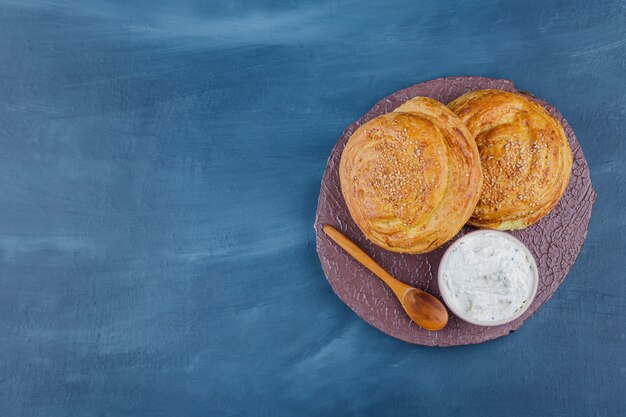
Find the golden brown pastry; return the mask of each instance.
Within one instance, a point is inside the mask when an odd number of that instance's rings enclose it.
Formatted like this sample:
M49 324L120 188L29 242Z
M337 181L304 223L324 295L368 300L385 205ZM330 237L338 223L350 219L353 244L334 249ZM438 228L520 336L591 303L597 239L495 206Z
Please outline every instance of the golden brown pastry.
M565 191L569 181L572 164L572 153L561 124L540 105L522 95L498 90L481 90L468 93L452 101L448 106L461 118L475 138L480 154L484 182L481 197L469 223L479 227L503 230L523 229L536 222L551 211Z
M361 126L352 134L342 154L339 169L342 193L352 217L364 234L374 243L390 251L409 253L424 253L432 250L453 238L468 220L479 198L482 181L478 151L472 136L460 120L445 105L429 98L417 97L408 101L393 112L378 117Z

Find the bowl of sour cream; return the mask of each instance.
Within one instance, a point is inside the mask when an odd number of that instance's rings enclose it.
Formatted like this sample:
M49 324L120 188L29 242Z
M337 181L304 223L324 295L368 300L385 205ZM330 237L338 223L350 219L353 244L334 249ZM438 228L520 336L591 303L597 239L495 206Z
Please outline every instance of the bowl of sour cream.
M440 292L448 308L461 319L470 323L483 326L495 326L505 324L521 316L529 307L537 292L538 280L538 270L532 254L523 243L508 233L492 230L478 230L467 234L455 241L444 253L438 271L438 281Z

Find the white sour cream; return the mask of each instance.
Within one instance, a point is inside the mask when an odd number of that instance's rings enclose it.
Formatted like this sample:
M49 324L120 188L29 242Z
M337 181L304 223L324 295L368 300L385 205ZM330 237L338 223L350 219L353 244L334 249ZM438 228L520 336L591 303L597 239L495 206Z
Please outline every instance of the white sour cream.
M530 259L523 245L501 232L487 231L472 233L464 237L449 250L440 267L442 272L444 297L453 311L457 310L462 316L481 322L501 322L516 315L522 308L526 308L535 292L536 272L534 261Z

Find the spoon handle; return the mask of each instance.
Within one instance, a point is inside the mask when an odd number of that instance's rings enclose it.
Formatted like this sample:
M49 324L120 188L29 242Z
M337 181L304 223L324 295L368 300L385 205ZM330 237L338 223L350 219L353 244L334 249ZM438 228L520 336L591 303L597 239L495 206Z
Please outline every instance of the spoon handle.
M406 292L407 291L413 288L396 279L386 271L352 241L335 228L329 225L325 225L323 229L326 234L350 255L377 276L391 288L398 297L403 297Z

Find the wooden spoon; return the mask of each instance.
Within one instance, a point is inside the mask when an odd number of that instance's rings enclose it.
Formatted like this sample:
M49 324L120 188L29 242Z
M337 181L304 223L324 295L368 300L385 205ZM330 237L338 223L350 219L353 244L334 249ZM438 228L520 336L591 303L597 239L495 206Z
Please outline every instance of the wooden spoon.
M322 228L327 235L349 254L378 277L390 287L400 302L402 306L412 321L424 329L436 331L445 327L448 321L448 313L442 302L432 295L426 292L408 285L396 279L387 272L368 255L354 243L339 231L330 225L327 225Z

